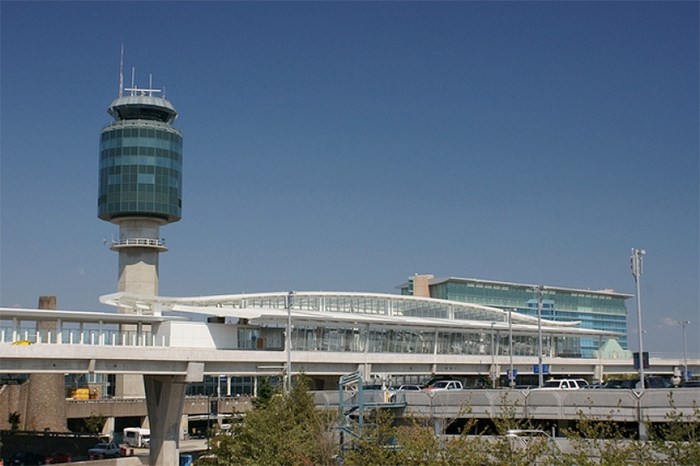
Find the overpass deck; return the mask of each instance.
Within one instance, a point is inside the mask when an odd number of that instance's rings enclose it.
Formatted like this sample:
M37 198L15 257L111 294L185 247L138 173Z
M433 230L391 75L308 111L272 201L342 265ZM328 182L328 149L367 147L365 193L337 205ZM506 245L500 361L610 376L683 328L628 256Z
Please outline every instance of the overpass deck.
M447 419L468 418L490 419L511 416L521 419L546 420L573 420L582 419L623 422L638 422L641 416L645 422L661 423L672 421L674 413L686 422L700 422L700 388L681 388L677 389L648 389L640 393L626 389L532 390L490 389L468 390L451 390L435 392L399 392L394 399L396 406L405 406L404 414L419 417L431 417ZM315 392L315 403L328 409L335 409L338 405L339 396L337 392ZM365 392L365 406L370 406L374 398L380 400L385 396L381 391Z

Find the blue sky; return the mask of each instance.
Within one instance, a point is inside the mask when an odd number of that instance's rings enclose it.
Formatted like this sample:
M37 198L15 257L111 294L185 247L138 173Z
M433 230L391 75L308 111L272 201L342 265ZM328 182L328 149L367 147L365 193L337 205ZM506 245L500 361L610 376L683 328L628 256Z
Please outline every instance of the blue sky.
M632 246L647 249L641 293L646 350L680 353L680 328L672 321L688 319L689 352L700 353L699 323L698 2L366 2L362 3L124 2L1 2L0 7L0 147L1 151L0 306L36 307L38 295L55 294L62 309L102 309L97 296L116 291L117 255L102 244L116 235L116 227L96 218L98 133L110 120L105 110L118 93L119 46L124 43L127 84L134 66L137 84L147 86L149 73L181 114L176 123L185 136L183 219L160 230L170 249L160 260L160 294L178 296L285 290L334 290L392 292L414 272L635 293L628 262ZM631 347L636 347L636 310L634 298L628 301Z

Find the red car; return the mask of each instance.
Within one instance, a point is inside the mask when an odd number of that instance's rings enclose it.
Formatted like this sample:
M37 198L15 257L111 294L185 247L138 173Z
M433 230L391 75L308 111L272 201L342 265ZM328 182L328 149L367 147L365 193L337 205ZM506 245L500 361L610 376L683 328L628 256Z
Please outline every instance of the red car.
M72 463L72 455L68 453L55 452L45 457L45 464Z

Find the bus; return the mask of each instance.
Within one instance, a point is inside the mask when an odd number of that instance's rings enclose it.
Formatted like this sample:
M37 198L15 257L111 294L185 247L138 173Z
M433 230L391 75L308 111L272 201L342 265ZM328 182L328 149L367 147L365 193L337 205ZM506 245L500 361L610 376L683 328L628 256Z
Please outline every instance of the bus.
M127 445L138 448L148 448L150 443L150 429L132 427L128 427L123 430L123 440Z

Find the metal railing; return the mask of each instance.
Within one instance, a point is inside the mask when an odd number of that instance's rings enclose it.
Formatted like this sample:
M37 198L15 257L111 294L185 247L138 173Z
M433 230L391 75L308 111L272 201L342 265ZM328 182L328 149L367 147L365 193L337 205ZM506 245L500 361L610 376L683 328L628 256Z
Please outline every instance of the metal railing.
M141 238L125 238L127 239L113 240L112 243L112 247L125 246L138 246L161 247L165 247L165 239Z
M164 347L169 346L168 338L164 335L157 336L151 332L120 331L111 329L84 329L38 330L31 328L24 328L16 329L12 327L1 327L0 332L0 343L23 344L50 344L116 346L155 347Z

